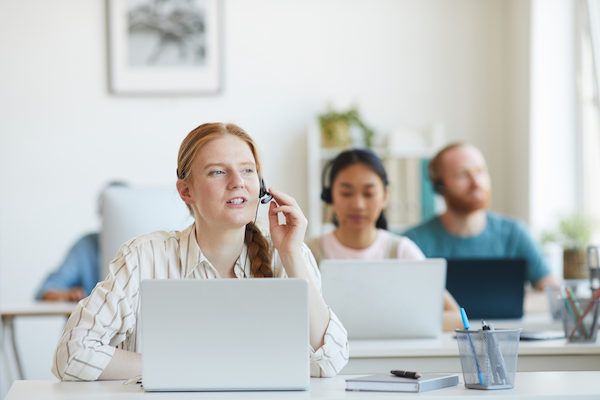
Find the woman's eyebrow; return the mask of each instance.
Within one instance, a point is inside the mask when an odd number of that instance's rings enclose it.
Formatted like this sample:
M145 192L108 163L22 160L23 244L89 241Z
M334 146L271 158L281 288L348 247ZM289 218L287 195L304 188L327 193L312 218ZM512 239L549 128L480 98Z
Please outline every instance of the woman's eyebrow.
M215 163L210 163L204 166L203 170L209 169L215 167L228 168L229 163L225 163L217 162ZM246 161L238 164L237 165L242 167L249 166L255 167L255 163L251 161Z
M203 169L205 170L208 169L215 167L225 167L225 164L221 163L211 163L206 165L205 165Z

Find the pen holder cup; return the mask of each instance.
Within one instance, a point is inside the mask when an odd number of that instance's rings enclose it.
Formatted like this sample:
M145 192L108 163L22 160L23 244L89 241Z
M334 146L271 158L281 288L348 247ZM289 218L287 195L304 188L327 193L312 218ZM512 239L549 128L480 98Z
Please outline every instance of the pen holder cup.
M569 342L595 342L597 337L599 317L600 315L600 299L591 299L577 299L573 300L561 299L560 303L565 335Z
M470 389L492 390L499 389L510 389L514 387L514 383L517 365L518 349L521 329L505 329L500 330L481 330L477 331L469 330L456 330L458 346L465 386Z
M560 299L562 299L562 287L556 286L552 286L548 285L543 288L547 296L551 315L554 320L560 320L561 316Z

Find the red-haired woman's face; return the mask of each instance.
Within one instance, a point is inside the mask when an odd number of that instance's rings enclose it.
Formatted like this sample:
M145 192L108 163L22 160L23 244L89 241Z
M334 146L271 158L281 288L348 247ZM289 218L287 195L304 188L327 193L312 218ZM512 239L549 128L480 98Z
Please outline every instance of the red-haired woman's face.
M371 168L361 163L357 163L349 166L337 173L332 186L332 202L334 211L339 222L339 228L362 229L370 229L374 227L380 214L387 204L388 193L381 178Z
M235 228L241 227L253 220L256 210L259 192L259 180L255 160L249 145L244 141L232 135L226 135L209 142L200 149L192 164L192 182L189 186L189 198L184 200L193 207L196 220L201 226L212 227L220 229Z

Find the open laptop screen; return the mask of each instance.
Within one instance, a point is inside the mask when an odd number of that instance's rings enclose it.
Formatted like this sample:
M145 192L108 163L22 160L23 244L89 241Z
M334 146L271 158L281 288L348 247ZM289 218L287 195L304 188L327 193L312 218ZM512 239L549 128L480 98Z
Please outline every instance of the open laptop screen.
M250 390L305 390L310 386L308 284L306 279L272 279L143 280L141 284L141 310L143 386L146 391L227 391Z
M445 259L405 260L390 259L382 260L326 260L320 262L323 296L325 301L334 311L347 330L349 339L438 338L442 332L442 317L444 305L443 295L446 270L446 263Z
M447 262L447 273L446 288L462 308L464 307L470 319L516 319L523 317L523 310L524 288L527 264L525 259L455 259L449 258Z

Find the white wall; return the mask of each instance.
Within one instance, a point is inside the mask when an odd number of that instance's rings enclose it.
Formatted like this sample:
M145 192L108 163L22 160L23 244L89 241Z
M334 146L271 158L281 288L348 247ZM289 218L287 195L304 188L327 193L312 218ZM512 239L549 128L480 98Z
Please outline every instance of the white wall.
M448 140L469 140L481 148L488 159L494 183L493 209L528 216L519 206L528 194L509 190L514 169L507 168L510 132L521 129L523 116L507 107L507 81L518 75L527 82L526 67L509 74L506 69L511 57L523 57L523 52L510 50L528 30L528 21L521 21L516 33L512 31L512 19L519 19L515 1L449 0L331 0L325 1L223 0L223 91L217 96L116 97L107 92L107 70L105 4L103 0L0 1L0 301L4 304L31 300L44 275L57 266L74 240L84 233L98 229L96 203L99 190L108 180L121 179L136 185L169 185L175 182L176 156L181 139L194 127L206 121L230 121L240 124L258 140L265 158L267 183L295 195L302 207L306 206L305 128L330 100L341 107L358 100L365 120L382 134L400 125L425 126L436 120L444 122ZM50 359L25 360L27 378L48 378ZM54 346L57 336L38 343L20 333L20 344L30 354L36 346Z
M2 3L0 11L0 46L3 56L0 84L1 135L0 158L0 235L2 279L0 298L3 302L30 300L41 277L60 262L66 250L80 234L97 228L96 202L99 189L110 179L122 179L137 185L173 184L176 154L182 138L200 122L221 120L237 122L258 139L265 159L267 182L289 192L305 205L305 166L304 130L309 120L324 108L329 99L342 106L358 100L366 120L382 133L406 122L420 127L438 119L445 122L449 140L464 139L474 141L489 156L493 174L502 180L502 154L495 157L492 137L501 137L504 127L503 23L505 14L503 2L453 1L224 1L224 89L220 95L196 97L116 97L107 93L105 8L103 1L23 1ZM504 211L504 200L493 200L497 209ZM35 245L21 239L29 236Z
M530 119L529 121L530 103L530 51L531 5L530 1L512 0L508 3L508 15L505 21L506 39L506 88L505 117L506 129L504 137L506 141L502 159L504 181L502 186L503 194L495 190L495 195L502 196L507 212L528 222L530 214L529 189L530 180L529 155L530 150L529 139ZM493 185L498 189L497 181Z
M581 187L578 178L578 143L575 72L575 2L570 0L534 0L532 4L531 41L530 131L529 142L530 153L529 160L530 175L529 180L529 190L530 226L535 233L544 229L553 228L560 216L576 210L581 200Z

